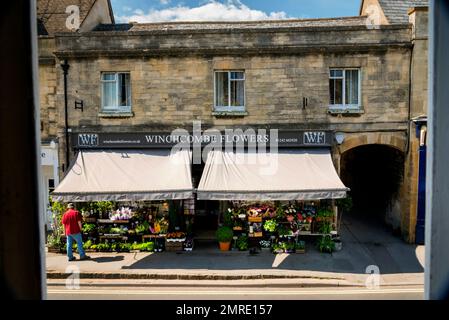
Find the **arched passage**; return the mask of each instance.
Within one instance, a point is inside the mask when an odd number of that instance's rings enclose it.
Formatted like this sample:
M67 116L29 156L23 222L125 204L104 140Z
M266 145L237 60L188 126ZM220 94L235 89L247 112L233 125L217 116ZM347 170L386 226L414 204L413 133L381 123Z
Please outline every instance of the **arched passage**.
M341 177L346 186L352 189L350 193L353 199L353 213L365 219L374 219L384 221L395 230L400 228L400 211L398 195L404 172L404 155L402 151L387 145L371 144L356 147L348 150L341 155Z

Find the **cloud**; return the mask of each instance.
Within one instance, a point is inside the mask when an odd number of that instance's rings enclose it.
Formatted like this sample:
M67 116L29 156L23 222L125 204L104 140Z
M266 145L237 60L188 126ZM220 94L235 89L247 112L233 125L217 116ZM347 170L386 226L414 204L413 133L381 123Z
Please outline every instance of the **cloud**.
M171 0L160 0L160 2L162 5L166 5L170 3Z
M123 11L128 12L132 11L132 8L128 6L123 6L122 9Z
M134 11L132 15L117 16L117 20L121 22L128 22L132 21L141 23L150 22L183 21L238 21L247 20L251 21L258 20L271 20L284 19L288 18L287 14L283 11L266 13L262 11L252 9L242 3L238 0L229 0L223 3L216 0L210 0L206 3L197 7L178 6L157 10L151 9L146 13L140 9Z

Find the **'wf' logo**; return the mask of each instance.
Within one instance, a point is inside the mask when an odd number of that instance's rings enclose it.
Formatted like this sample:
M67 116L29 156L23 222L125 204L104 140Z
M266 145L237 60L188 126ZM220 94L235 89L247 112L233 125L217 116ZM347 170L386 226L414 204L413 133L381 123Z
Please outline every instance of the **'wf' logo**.
M325 132L305 132L304 135L304 144L317 145L325 144Z
M78 137L78 145L84 147L93 147L98 146L98 135L96 134L79 134Z

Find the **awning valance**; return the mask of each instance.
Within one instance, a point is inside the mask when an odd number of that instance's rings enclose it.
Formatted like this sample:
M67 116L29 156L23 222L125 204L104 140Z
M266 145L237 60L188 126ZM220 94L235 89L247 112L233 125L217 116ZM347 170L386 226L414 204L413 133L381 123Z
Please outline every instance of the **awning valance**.
M191 179L191 151L181 151L171 154L169 149L163 150L96 150L80 151L75 162L65 177L53 193L53 197L59 201L79 202L84 201L132 201L186 199L193 197L193 189Z
M253 201L276 200L311 200L344 198L348 190L341 181L335 169L328 149L297 149L293 150L281 150L277 153L258 154L254 152L238 152L210 151L198 189L198 200L248 200Z

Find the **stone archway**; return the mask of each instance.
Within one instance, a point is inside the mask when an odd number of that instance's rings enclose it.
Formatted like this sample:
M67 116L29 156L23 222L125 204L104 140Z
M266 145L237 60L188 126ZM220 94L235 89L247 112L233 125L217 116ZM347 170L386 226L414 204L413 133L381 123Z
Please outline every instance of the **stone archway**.
M393 146L390 139L388 144L372 143L359 143L368 141L360 139L357 144L353 144L353 148L347 148L342 152L340 160L340 175L346 186L350 188L354 206L353 213L366 220L372 220L381 221L386 223L395 230L399 231L401 226L401 213L399 192L403 181L405 156L403 150L403 146L398 139Z

